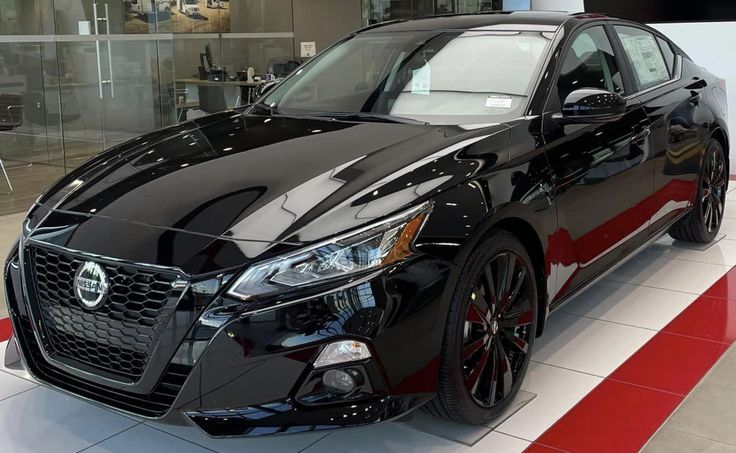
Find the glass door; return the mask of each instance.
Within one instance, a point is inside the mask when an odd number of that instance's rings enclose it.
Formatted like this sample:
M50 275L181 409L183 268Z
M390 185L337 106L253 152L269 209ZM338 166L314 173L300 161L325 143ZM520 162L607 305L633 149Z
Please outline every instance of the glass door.
M155 129L162 127L161 85L159 80L158 47L156 40L108 39L104 41L97 41L100 45L100 66L98 85L101 102L102 137L104 148L108 148Z
M170 96L162 96L160 73L159 41L171 38L157 34L159 20L171 20L164 7L171 6L166 2L147 0L129 1L97 0L55 0L58 39L57 54L59 69L59 96L62 107L62 126L66 167L75 168L94 154L142 134L161 127L168 122L165 103Z

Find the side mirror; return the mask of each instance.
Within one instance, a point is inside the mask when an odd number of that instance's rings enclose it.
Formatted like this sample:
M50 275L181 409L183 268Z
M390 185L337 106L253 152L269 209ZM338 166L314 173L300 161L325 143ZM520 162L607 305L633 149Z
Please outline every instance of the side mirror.
M598 123L612 121L619 119L626 113L626 100L618 94L604 90L591 88L583 88L574 91L568 95L564 102L560 119L564 121L580 123Z
M256 92L256 98L259 98L263 96L274 88L279 82L274 80L273 80L260 85L257 89Z

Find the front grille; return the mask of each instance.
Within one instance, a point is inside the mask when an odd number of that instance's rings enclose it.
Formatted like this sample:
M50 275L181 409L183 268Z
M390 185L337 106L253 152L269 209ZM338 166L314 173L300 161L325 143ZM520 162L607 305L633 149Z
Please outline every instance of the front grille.
M91 311L82 306L74 294L74 282L76 270L87 260L82 257L37 247L31 247L28 254L33 274L34 291L42 323L46 333L48 353L77 362L129 379L135 380L141 377L162 334L174 311L180 291L173 288L172 284L177 278L176 274L145 270L133 266L98 262L108 275L109 285L107 299L100 308Z

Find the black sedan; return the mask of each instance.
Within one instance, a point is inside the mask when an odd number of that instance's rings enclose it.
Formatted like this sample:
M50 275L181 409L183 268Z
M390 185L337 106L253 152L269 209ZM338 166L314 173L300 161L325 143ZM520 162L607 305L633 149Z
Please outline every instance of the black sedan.
M5 357L8 364L19 360L42 383L136 416L192 422L213 436L285 433L361 425L393 418L419 406L453 421L481 425L501 413L520 390L536 337L542 334L548 314L665 233L684 241L710 242L723 218L729 161L724 82L699 67L656 29L599 15L519 12L435 17L378 24L345 37L264 94L258 103L154 132L104 152L60 180L35 203L23 225L23 235L6 262L5 279L15 336Z

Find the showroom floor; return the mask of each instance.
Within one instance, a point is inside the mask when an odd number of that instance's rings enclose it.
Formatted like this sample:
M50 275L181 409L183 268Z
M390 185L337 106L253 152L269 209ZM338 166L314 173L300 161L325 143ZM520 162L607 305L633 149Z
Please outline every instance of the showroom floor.
M736 200L728 201L721 239L707 247L696 247L664 238L551 316L544 335L537 341L529 372L515 405L490 427L467 427L442 422L418 411L399 421L360 428L252 439L211 439L191 426L166 426L122 416L38 385L24 372L0 367L0 451L69 452L86 451L109 452L198 452L202 451L337 452L524 452L636 452L643 447L646 452L736 452L736 346L729 347L736 339ZM0 217L0 246L7 247L12 238L10 223L17 223L19 216ZM0 341L9 337L8 321L0 321ZM0 343L0 363L6 344Z

